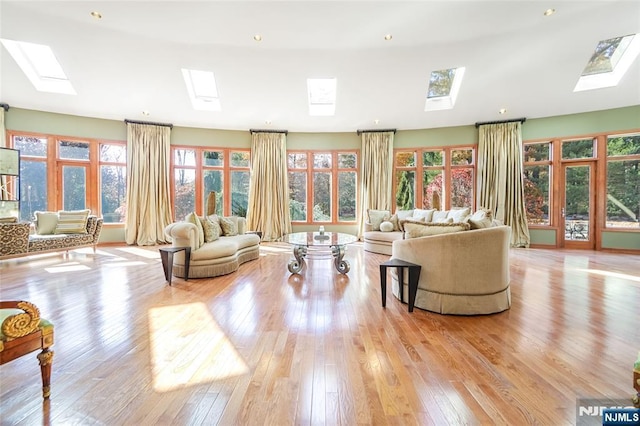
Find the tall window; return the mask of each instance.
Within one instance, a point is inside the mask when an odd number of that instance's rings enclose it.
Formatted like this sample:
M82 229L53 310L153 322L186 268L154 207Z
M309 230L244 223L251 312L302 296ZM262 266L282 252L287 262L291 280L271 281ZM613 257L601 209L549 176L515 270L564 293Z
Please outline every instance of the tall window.
M20 150L21 161L20 166L20 192L21 196L20 209L20 219L24 221L29 221L34 220L34 211L44 211L48 210L48 166L47 161L48 147L47 138L43 137L17 135L12 137L12 144L14 148Z
M232 215L246 217L248 209L248 203L250 180L250 151L231 151L230 172L231 208Z
M394 180L396 208L403 210L415 208L432 209L448 209L462 207L473 207L475 192L475 149L471 147L447 147L443 148L427 148L419 150L396 150L394 165L395 169Z
M640 134L624 135L608 136L607 141L607 151L606 226L621 228L640 228Z
M291 220L295 222L308 222L307 212L307 152L300 153L288 153L288 176L290 207L290 212Z
M124 223L126 211L126 146L123 144L112 144L100 143L100 200L101 212L105 223Z
M291 150L288 154L288 171L291 221L295 222L314 223L352 223L356 221L358 160L357 152L337 151L323 152L311 151L295 152Z
M220 150L214 150L210 151L206 150L203 153L203 180L205 200L207 199L208 195L212 191L216 193L216 214L222 215L223 213L224 166L224 151Z
M525 203L527 214L528 223L534 225L550 225L549 209L550 203L551 146L551 142L537 142L524 144L524 181Z
M182 147L172 147L173 200L175 220L182 220L185 216L194 211L200 214L206 213L206 204L208 195L213 190L216 194L216 213L224 216L235 215L245 217L247 212L250 175L250 150L232 150L224 148Z
M195 211L196 201L196 155L194 149L184 149L180 148L173 150L174 174L174 214L176 220L183 220L190 213Z

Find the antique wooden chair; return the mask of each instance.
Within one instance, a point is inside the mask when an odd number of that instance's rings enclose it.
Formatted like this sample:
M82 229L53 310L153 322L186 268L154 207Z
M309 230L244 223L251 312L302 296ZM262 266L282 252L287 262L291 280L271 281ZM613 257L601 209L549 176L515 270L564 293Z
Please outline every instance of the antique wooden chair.
M53 353L49 348L53 345L54 328L52 323L40 317L39 309L31 303L24 301L0 301L0 365L1 365L27 354L40 349L41 351L37 356L40 363L43 388L43 396L46 400L50 395L50 382Z

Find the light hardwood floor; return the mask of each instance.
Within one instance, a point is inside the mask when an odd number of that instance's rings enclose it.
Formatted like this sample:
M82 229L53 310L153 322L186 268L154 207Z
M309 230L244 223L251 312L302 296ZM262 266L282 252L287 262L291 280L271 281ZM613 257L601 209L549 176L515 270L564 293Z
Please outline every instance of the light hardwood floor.
M51 400L43 404L36 352L0 367L0 424L196 425L201 424L241 425L468 424L575 424L577 398L630 398L632 391L632 366L640 347L640 256L586 251L520 249L511 251L512 309L501 314L472 317L444 316L417 309L412 313L389 293L386 310L381 307L378 264L389 257L365 252L359 244L348 247L347 258L353 265L347 276L336 273L330 260L311 260L301 275L290 275L286 267L292 253L285 245L262 244L260 259L241 265L239 272L213 279L174 280L171 288L165 282L157 248L103 247L94 255L90 249L72 251L68 257L58 254L0 262L0 299L33 301L55 325L55 337Z

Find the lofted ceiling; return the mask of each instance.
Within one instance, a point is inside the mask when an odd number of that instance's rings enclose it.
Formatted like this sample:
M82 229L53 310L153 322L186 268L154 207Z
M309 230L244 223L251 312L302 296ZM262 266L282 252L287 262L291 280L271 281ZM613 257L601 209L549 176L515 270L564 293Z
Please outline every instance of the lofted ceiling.
M5 49L0 47L0 101L14 107L117 120L128 119L172 123L179 126L225 129L273 128L299 132L338 132L380 128L419 129L462 125L520 117L535 118L622 107L640 104L640 59L636 60L617 87L573 93L573 88L599 40L640 32L640 1L569 1L565 0L505 1L58 1L0 1L0 38L50 45L77 92L77 96L37 92ZM467 68L454 110L424 112L424 106L430 71L463 66ZM222 108L220 112L193 111L185 87L180 68L214 71ZM337 77L336 114L327 118L308 115L306 78ZM542 12L553 7L557 13L546 17ZM101 12L102 20L91 17L91 11ZM255 33L264 37L260 43L253 39ZM394 36L389 42L383 38L386 34Z

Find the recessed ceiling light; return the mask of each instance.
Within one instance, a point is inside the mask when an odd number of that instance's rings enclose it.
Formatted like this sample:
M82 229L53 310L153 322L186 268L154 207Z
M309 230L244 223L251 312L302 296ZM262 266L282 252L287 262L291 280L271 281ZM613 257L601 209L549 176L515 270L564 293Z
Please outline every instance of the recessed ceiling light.
M258 42L262 41L262 36L259 34L257 34L253 36L253 39Z
M270 120L265 120L265 124L267 125L271 125L272 123L272 121Z
M379 120L377 119L375 119L374 122L374 124L379 124Z
M388 41L392 39L394 37L390 34L386 34L384 37L384 39Z
M150 115L150 112L147 110L143 110L142 113L143 115L148 116Z
M504 114L508 111L507 110L506 108L502 108L499 110L499 114Z
M101 13L100 13L96 11L93 11L89 14L93 17L97 19L101 19L102 17Z
M546 10L545 9L544 16L549 16L555 13L556 10L552 8L550 8Z

